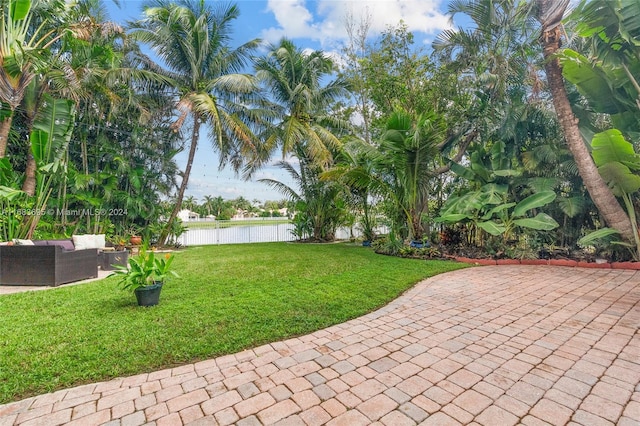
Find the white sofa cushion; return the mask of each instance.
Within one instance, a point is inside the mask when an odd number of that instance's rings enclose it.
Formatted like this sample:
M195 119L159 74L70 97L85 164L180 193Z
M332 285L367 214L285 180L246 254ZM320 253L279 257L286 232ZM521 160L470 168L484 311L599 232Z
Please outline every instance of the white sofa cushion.
M100 249L104 249L106 242L105 234L85 234L83 235L76 235L72 236L73 242L76 250L91 249L95 248Z

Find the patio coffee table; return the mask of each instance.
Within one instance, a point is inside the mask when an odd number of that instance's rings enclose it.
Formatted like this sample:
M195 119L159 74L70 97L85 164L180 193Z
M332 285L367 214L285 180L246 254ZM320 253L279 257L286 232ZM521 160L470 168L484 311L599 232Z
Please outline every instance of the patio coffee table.
M113 270L117 269L112 265L127 266L128 258L128 250L123 250L121 251L104 251L102 254L102 264L101 266L102 270Z

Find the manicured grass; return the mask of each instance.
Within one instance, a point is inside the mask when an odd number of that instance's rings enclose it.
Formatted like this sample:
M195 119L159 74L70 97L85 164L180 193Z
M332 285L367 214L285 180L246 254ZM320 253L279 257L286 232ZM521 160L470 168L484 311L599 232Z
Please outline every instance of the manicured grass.
M66 387L149 371L210 358L313 331L360 316L384 305L421 279L466 266L452 262L415 260L376 255L369 249L350 244L313 245L309 244L266 243L257 244L193 247L177 253L174 265L182 278L169 281L163 290L160 305L149 308L136 307L134 295L117 289L115 277L90 283L47 290L0 296L0 404Z

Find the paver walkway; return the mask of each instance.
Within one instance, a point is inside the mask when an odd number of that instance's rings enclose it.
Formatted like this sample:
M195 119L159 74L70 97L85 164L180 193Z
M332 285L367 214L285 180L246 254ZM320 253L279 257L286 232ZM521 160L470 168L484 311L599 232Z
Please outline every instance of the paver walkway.
M55 392L0 406L0 425L141 425L257 425L266 424L299 425L455 425L462 424L499 425L640 425L640 272L536 266L496 266L459 270L424 281L384 308L360 318L304 336L189 365Z

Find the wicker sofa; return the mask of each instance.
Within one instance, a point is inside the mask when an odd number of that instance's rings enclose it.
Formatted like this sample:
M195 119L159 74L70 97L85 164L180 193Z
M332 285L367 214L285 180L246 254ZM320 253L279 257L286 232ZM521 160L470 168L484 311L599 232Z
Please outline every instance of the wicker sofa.
M0 246L0 285L54 286L98 276L98 250L94 248L81 250L66 250L58 245L17 245L12 246Z

